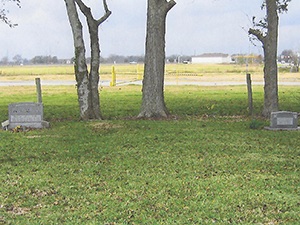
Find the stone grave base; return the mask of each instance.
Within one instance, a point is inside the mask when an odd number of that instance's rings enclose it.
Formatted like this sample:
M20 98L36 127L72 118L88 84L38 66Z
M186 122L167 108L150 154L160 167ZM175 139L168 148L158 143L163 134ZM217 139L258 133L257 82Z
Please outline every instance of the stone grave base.
M294 128L276 128L268 127L264 127L264 129L272 131L300 131L300 127Z
M50 127L50 123L46 121L44 121L37 123L29 123L15 124L11 124L10 125L9 120L7 120L1 123L3 131L4 130L10 130L14 129L19 126L24 129L30 128L35 129L41 129L48 128Z

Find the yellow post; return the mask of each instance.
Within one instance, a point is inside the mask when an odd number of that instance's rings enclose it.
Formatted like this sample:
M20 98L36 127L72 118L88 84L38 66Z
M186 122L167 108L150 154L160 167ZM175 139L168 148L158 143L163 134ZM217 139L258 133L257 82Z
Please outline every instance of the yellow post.
M112 81L110 83L111 88L112 86L116 86L116 75L115 68L113 65L112 70Z

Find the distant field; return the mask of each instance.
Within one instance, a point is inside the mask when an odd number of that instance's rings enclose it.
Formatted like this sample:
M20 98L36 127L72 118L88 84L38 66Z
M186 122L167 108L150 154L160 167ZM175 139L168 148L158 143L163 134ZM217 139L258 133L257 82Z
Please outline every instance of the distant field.
M207 73L246 73L247 69L245 65L226 64L209 64L205 65L199 64L166 64L166 74L185 73L189 73L192 75L199 75ZM31 65L27 66L0 66L0 74L6 76L32 75L74 75L74 70L73 65ZM101 74L110 74L113 65L118 70L116 71L122 75L132 73L137 73L143 72L144 64L118 64L114 65L108 64L101 64L100 70ZM262 73L262 65L251 65L247 68L250 73Z
M4 66L0 67L0 79L13 79L31 77L40 76L44 77L48 79L67 79L65 78L73 79L74 74L74 70L73 65L37 65L33 66L32 65L28 66ZM238 65L210 65L188 64L166 64L166 76L199 76L219 74L221 75L228 74L245 74L247 70L246 66ZM113 65L109 64L102 64L100 68L100 75L102 76L111 75L112 67L114 66L116 71L117 75L122 76L135 76L143 74L144 65L140 64L119 64ZM248 71L254 74L261 74L262 70L262 65L253 65L248 67Z
M250 73L252 76L252 81L257 82L263 82L263 65L250 65L247 68L245 65L225 64L214 64L210 65L194 64L166 64L165 81L175 80L179 82L184 81L210 82L217 81L227 81L241 82L245 81L245 77L246 73ZM32 80L36 77L39 77L43 80L74 80L74 70L73 65L37 65L31 66L0 66L0 81L18 81L22 80L25 81ZM143 76L144 64L119 64L113 65L109 64L102 64L100 68L100 79L105 80L111 80L112 67L114 66L117 76L117 80L141 80ZM284 82L300 82L300 73L279 72L279 81Z

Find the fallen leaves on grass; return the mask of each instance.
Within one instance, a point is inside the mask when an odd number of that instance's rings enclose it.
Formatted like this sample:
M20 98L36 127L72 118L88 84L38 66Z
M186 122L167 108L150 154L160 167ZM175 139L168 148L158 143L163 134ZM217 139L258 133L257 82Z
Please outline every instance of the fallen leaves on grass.
M23 215L28 214L31 210L29 208L23 207L11 206L9 207L5 207L7 212L14 215ZM4 206L1 206L1 208L4 208Z
M90 125L94 131L98 131L105 130L115 129L122 128L122 126L118 124L114 124L109 122L91 122Z

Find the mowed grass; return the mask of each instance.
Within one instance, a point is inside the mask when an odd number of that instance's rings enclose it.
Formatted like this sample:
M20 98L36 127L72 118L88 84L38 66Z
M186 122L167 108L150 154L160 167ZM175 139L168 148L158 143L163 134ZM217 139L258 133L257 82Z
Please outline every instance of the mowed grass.
M101 104L104 121L81 122L79 118L75 87L43 87L43 95L45 120L51 122L51 129L33 130L19 133L0 131L1 140L0 145L0 224L298 224L300 217L300 161L299 132L272 132L261 129L250 129L251 118L247 116L247 98L246 87L200 87L192 86L166 87L166 103L173 116L167 120L137 120L133 117L138 114L141 101L141 86L101 88ZM7 120L7 107L9 103L23 101L35 101L35 87L0 87L0 121ZM281 106L282 110L300 111L300 91L298 87L280 87ZM263 87L254 87L255 114L258 116L262 106ZM255 117L264 125L268 125L268 121Z

